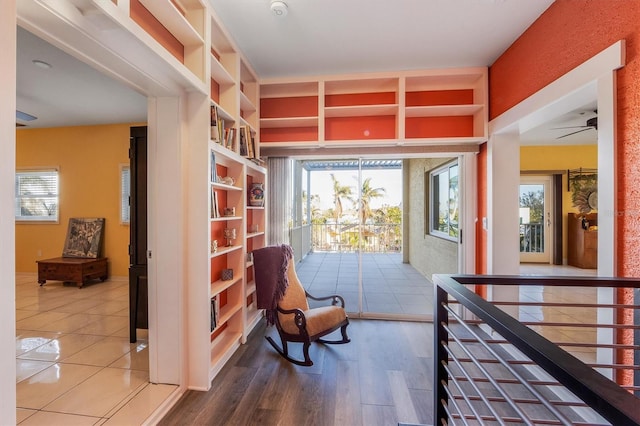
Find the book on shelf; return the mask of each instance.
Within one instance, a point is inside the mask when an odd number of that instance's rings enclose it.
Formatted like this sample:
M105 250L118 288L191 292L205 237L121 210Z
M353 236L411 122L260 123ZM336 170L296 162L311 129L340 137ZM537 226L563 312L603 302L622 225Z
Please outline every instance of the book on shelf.
M211 218L216 218L220 217L219 209L217 192L215 190L213 186L211 188Z
M211 107L211 115L210 119L211 129L211 136L212 140L217 141L219 141L219 137L220 135L218 127L219 121L217 110L217 106L213 105Z
M263 159L259 158L250 158L251 161L257 165L265 167L266 163Z
M245 126L246 131L246 135L247 145L248 157L250 158L254 158L256 157L255 152L255 140L253 135L249 126Z
M213 332L216 327L217 327L219 318L219 306L218 295L216 295L211 298L211 320L210 331Z
M248 149L247 144L246 131L245 127L240 127L239 130L239 137L240 155L245 157L248 156Z
M236 129L232 127L225 129L225 137L224 142L225 140L224 146L229 149L235 152L236 151L235 138Z
M225 121L220 115L218 111L218 107L212 104L211 109L211 116L210 120L211 130L211 139L216 142L224 146L225 144L225 138L226 132L225 125Z
M214 151L212 149L211 154L211 182L216 182L218 181L217 177L216 160Z

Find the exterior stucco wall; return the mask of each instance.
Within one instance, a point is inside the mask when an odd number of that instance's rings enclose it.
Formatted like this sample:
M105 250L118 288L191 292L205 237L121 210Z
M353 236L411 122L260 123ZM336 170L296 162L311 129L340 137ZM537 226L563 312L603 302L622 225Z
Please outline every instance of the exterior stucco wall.
M451 158L434 158L430 159L413 159L409 161L409 196L410 204L408 208L409 234L409 260L411 265L431 280L432 275L438 273L458 273L458 244L452 241L428 235L426 216L427 212L427 205L426 198L428 194L426 185L425 173L451 160Z

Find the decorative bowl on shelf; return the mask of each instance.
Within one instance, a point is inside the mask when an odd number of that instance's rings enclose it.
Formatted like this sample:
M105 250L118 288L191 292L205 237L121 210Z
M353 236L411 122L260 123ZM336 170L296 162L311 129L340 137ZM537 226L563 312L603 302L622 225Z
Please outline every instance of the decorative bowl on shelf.
M234 185L235 181L233 178L229 176L224 176L226 177L220 177L218 178L218 182L223 184L230 185Z

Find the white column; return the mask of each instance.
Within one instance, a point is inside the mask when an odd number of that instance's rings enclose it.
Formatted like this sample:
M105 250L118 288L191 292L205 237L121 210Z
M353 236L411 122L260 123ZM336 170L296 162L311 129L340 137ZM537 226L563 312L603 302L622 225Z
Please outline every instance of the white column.
M616 202L616 141L615 137L616 121L616 91L615 70L605 74L597 80L598 106L598 196L598 276L607 277L617 276L616 241L617 232L615 228L616 218L618 214L638 216L638 212L619 211ZM597 333L597 343L603 345L615 343L615 332L611 329L598 328ZM603 364L613 364L615 360L615 352L611 349L600 347L597 351L597 362ZM616 303L614 290L605 288L599 288L597 299L599 304L609 304ZM616 320L613 309L599 308L597 316L599 324L614 324ZM611 369L599 369L601 374L613 379L614 373Z
M16 424L16 406L15 311L15 222L14 218L15 188L16 134L15 125L16 91L16 0L2 0L0 4L0 50L3 58L0 62L0 131L0 234L2 238L0 249L0 340L0 393L0 424Z
M468 153L461 156L459 162L461 166L461 185L460 200L461 208L462 242L459 246L459 273L475 274L476 259L475 258L476 240L475 236L476 220L482 220L478 218L477 205L477 153Z
M490 138L488 144L488 165L487 169L488 203L487 269L489 274L504 275L514 275L519 273L519 221L518 210L519 202L520 146L518 138L508 134L497 134ZM488 300L517 301L519 297L518 288L514 286L488 286Z
M616 94L615 71L610 71L597 80L598 106L598 208L599 215L598 222L598 276L613 277L617 275L616 264L616 246L615 242L616 234L615 224L617 214L629 214L634 217L638 217L639 211L627 212L619 212L616 203L617 190L616 185L616 141L615 137L616 121Z
M184 243L185 228L184 221L184 209L186 198L184 191L183 164L183 133L182 129L183 107L180 98L150 98L148 102L148 245L149 313L150 381L154 383L180 384L182 375L184 340L184 289L186 281Z
M487 169L488 199L488 274L519 274L519 219L518 212L520 165L520 147L518 138L507 135L498 134L491 137L488 143L488 165Z

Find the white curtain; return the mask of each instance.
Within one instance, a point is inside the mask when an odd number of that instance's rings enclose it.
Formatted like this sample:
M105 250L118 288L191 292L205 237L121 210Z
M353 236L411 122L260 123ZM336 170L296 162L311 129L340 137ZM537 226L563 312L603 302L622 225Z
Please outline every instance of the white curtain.
M289 237L289 225L292 219L291 206L292 208L292 178L291 173L293 160L286 158L268 158L267 162L268 174L268 220L267 243L271 245L274 244L290 244Z

